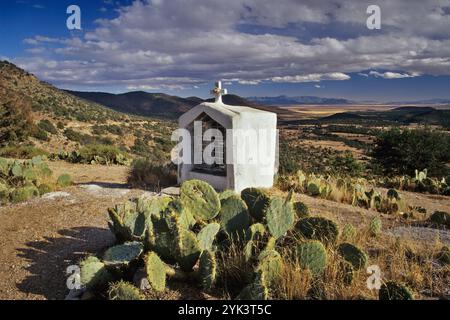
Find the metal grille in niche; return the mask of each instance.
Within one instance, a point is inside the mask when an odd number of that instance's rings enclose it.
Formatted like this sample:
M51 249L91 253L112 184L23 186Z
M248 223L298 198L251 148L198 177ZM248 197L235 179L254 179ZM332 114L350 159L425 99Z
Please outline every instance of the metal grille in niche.
M207 115L205 114L194 120L202 122L202 134L204 134L207 130L212 129L216 129L221 132L223 137L222 141L204 141L202 136L198 137L197 135L193 141L202 141L202 154L204 154L205 148L211 144L211 143L216 142L217 146L212 154L213 157L216 158L216 162L212 164L207 164L203 162L202 164L194 164L193 172L195 172L208 174L220 176L226 176L226 131L224 127Z

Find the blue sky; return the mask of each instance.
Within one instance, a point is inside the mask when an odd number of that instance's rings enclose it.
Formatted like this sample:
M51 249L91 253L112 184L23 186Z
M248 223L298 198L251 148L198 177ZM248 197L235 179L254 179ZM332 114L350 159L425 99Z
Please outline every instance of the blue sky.
M376 1L381 10L381 30L369 30L366 26L367 6L374 1L254 0L169 0L116 1L112 0L84 1L11 0L0 2L0 26L3 34L0 43L0 58L9 60L58 87L77 90L120 92L139 90L187 96L193 95L206 97L215 80L222 79L230 92L243 96L306 95L380 101L450 98L450 0L432 0ZM71 31L66 28L66 8L74 3L81 8L82 31Z

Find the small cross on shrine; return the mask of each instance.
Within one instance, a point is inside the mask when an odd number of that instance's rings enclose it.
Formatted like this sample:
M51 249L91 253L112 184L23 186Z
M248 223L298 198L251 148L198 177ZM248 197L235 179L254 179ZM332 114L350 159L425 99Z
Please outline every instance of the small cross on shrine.
M216 87L211 91L211 94L215 96L215 103L223 103L222 100L222 96L228 94L227 89L222 89L222 83L223 82L219 81L215 83Z

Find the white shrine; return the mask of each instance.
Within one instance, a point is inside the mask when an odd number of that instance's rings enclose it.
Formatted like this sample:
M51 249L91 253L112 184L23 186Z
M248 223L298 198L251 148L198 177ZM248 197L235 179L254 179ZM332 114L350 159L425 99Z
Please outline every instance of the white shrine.
M178 167L178 179L180 184L186 180L197 179L209 182L216 190L232 190L239 192L248 187L262 187L269 188L273 186L278 164L278 145L277 114L243 106L234 106L223 104L222 95L227 94L227 90L222 89L221 82L217 82L215 89L210 92L215 96L215 103L204 102L191 109L179 118L179 127L188 133L189 139L183 138L183 161Z

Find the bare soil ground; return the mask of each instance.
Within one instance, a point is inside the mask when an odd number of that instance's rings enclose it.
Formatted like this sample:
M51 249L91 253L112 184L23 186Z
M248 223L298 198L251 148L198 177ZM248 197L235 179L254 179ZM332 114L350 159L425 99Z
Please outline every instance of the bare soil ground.
M2 222L0 226L0 298L9 300L20 299L40 300L45 299L64 299L68 291L66 287L66 267L76 263L87 253L95 253L112 244L113 238L108 229L106 208L110 207L127 199L141 195L143 191L127 189L125 182L128 168L69 164L64 162L51 163L55 175L65 172L70 173L78 185L66 189L59 193L25 203L0 207L0 217ZM365 224L380 213L326 200L313 198L303 195L297 197L309 206L313 215L319 215L331 218L342 226L349 222L356 226ZM412 205L418 205L427 208L429 213L435 210L450 211L450 203L449 198L402 192L402 196ZM435 232L427 230L425 237L415 238L416 230L411 228L398 217L382 215L383 222L385 229L401 226L407 228L401 230L400 236L419 241L434 241Z
M76 262L88 252L94 253L109 245L113 242L113 238L107 227L107 217L106 208L134 196L138 196L143 191L129 190L124 186L127 167L112 167L73 165L61 162L51 164L55 174L67 172L74 177L76 183L94 183L104 188L75 186L63 190L62 197L55 197L36 199L22 204L0 207L0 215L1 219L0 232L0 299L63 299L67 293L65 271L68 266Z

